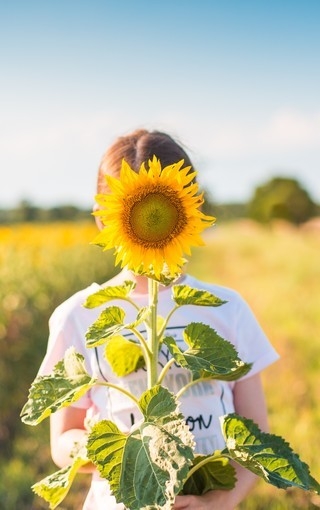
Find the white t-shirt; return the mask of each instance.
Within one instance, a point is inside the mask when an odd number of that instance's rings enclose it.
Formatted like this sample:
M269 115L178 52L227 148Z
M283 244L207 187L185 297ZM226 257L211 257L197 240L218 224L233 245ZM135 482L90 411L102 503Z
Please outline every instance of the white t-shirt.
M173 337L183 351L184 345L182 334L186 326L192 322L199 322L211 326L221 336L233 344L242 360L252 364L252 369L244 378L256 374L278 359L278 355L265 335L248 305L237 292L227 288L199 281L187 274L182 283L191 287L208 291L228 303L218 307L210 307L187 305L181 307L172 315L165 335ZM55 310L49 321L50 333L47 352L39 371L41 375L50 373L56 363L62 359L67 348L72 346L84 356L88 372L101 380L120 385L138 397L147 388L146 371L142 369L119 379L112 371L103 354L105 346L89 349L85 347L85 334L88 328L98 317L106 305L92 309L83 308L83 304L87 297L102 288L95 283L72 296ZM234 383L215 380L209 380L192 386L182 395L180 408L194 436L197 453L208 454L224 447L219 418L234 411L233 394ZM121 392L104 386L97 386L72 405L86 409L90 415L97 414L100 419L110 419L124 432L128 431L141 417L133 402ZM95 509L122 510L124 505L117 505L105 480L101 481L98 475L94 475L92 485L83 508L87 510ZM173 363L163 383L175 393L190 380L190 372ZM165 318L175 305L172 300L170 287L162 287L159 293L158 314ZM136 318L137 310L129 303L122 300L113 300L109 305L122 307L126 313L125 322L129 323ZM167 346L162 345L158 360L159 371L170 358ZM134 300L138 306L146 306L148 298L147 294L134 294ZM107 284L118 285L124 280L121 273ZM128 331L128 338L132 334Z

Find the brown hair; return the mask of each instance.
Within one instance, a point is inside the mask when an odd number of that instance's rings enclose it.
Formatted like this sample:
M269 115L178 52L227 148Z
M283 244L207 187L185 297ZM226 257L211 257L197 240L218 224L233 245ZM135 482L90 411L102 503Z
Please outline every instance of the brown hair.
M155 156L161 161L162 167L175 163L183 159L184 161L184 166L190 166L193 171L193 166L188 155L182 147L169 135L163 132L140 129L135 131L128 135L119 137L111 146L107 151L103 157L99 169L97 187L98 193L102 193L106 192L106 183L104 178L105 174L111 175L118 178L119 176L122 161L124 158L133 170L138 171L142 163L146 163Z

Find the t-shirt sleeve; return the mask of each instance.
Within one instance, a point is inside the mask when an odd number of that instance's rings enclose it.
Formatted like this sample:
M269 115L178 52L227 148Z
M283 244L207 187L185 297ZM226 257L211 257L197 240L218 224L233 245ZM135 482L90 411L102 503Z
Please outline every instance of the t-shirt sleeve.
M64 358L64 355L67 349L73 346L77 352L84 356L86 368L88 370L90 363L87 350L85 347L84 341L78 331L76 323L72 317L65 316L61 310L61 308L57 308L53 313L49 320L49 336L46 353L38 372L38 376L50 375L53 371L55 365ZM73 407L88 409L91 405L90 390L80 399L72 404Z
M247 302L242 297L238 295L238 299L236 303L235 318L235 325L236 329L235 340L235 346L241 359L247 363L252 363L252 368L244 378L252 376L260 372L274 362L280 357L270 342L255 316Z

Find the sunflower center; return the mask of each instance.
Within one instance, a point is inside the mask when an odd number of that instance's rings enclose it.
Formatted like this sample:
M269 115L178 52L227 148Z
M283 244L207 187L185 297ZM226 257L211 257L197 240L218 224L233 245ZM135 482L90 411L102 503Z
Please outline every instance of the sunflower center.
M130 209L130 216L129 220L131 233L131 237L137 242L145 246L157 245L159 247L166 245L170 240L181 232L186 221L185 215L179 198L170 190L166 190L166 193L162 192L151 192L137 199Z

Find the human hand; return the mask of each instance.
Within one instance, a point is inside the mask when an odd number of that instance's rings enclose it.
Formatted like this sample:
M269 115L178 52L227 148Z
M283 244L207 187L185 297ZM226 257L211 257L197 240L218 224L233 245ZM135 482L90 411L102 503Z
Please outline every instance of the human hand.
M217 490L215 491L210 491L205 494L201 496L188 495L184 496L177 496L172 510L221 510L223 507L223 510L232 510L235 508L231 501L231 491L223 491Z

